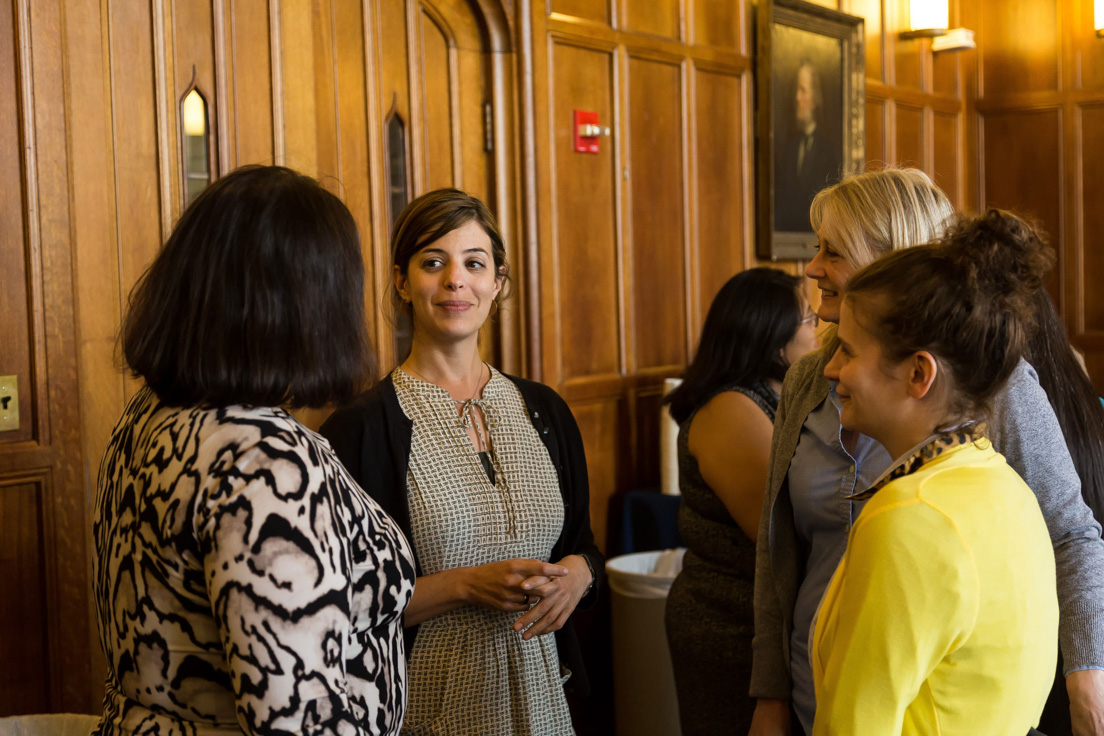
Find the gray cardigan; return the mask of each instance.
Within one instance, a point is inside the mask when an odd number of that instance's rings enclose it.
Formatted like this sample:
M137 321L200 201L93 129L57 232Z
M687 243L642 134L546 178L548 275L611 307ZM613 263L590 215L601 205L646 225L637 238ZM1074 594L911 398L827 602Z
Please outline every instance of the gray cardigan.
M1104 668L1104 546L1101 530L1081 496L1080 484L1056 417L1032 367L1022 360L996 399L988 428L995 447L1035 492L1053 543L1056 562L1058 600L1060 609L1059 637L1066 672L1088 668ZM804 357L787 372L774 425L767 490L757 540L754 600L755 626L751 697L789 699L791 694L789 646L797 591L803 574L787 481L788 470L807 416L827 398L830 387L822 372L831 355L822 349Z

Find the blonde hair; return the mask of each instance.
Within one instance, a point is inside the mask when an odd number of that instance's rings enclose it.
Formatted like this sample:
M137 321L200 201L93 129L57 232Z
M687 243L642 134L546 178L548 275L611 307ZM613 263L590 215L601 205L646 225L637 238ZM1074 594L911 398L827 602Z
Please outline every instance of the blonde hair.
M931 242L941 237L952 222L954 208L945 193L923 172L914 168L888 168L880 170L848 175L839 182L820 191L813 199L810 210L810 218L814 230L829 242L848 264L857 269L865 266L889 251Z

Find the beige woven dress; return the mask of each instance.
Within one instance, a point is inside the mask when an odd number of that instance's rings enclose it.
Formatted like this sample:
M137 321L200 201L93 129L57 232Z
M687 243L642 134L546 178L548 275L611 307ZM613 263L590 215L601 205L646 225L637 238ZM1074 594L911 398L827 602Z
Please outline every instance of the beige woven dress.
M513 558L533 558L547 561L564 525L564 510L555 467L529 418L520 392L510 380L494 369L480 399L466 404L462 417L448 391L396 369L392 375L400 405L413 424L407 487L414 550L424 575ZM526 642L511 628L519 613L495 611L468 605L421 623L409 660L409 701L402 733L411 736L556 736L573 733L554 636L546 634ZM482 409L492 450L481 460L468 436L464 422L475 405Z

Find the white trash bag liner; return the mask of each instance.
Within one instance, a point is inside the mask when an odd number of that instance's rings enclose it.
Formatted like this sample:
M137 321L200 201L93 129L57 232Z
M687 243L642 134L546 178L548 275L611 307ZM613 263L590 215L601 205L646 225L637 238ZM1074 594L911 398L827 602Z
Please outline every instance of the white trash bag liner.
M677 548L668 550L634 553L616 557L607 561L606 566L609 584L612 591L620 595L633 598L666 598L673 581L681 570L685 548Z

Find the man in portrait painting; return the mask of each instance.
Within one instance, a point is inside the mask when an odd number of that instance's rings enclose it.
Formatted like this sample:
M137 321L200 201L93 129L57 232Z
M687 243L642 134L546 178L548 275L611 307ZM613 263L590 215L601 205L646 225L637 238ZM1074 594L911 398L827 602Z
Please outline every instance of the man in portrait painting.
M793 85L794 116L792 130L775 156L775 230L789 232L810 232L811 228L808 213L812 198L818 191L839 178L842 161L842 144L826 134L823 123L824 98L821 73L811 59L805 58L799 63Z

